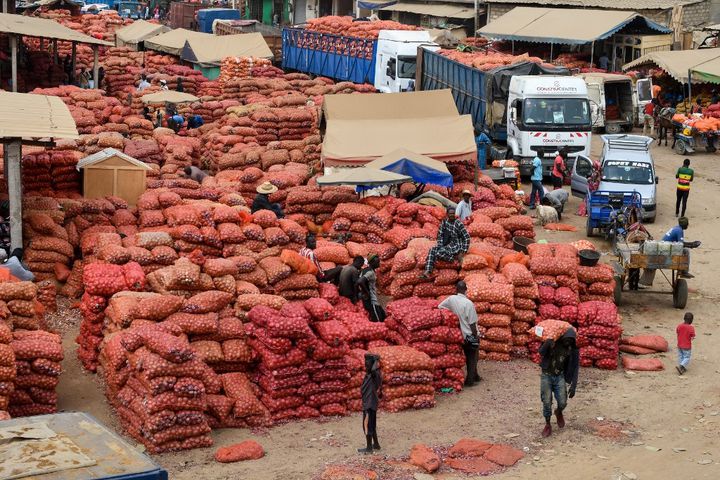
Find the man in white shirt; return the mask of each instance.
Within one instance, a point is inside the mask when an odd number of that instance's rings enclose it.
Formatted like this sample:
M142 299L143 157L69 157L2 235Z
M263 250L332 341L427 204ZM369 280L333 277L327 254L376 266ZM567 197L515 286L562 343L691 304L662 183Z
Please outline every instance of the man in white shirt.
M472 301L468 299L466 295L467 287L464 281L459 281L456 286L457 293L445 299L438 307L452 311L459 319L459 325L464 339L463 348L466 360L466 377L464 385L469 387L474 385L482 379L477 372L478 352L479 338L477 324L478 319L475 307Z
M468 190L463 190L462 195L462 200L457 204L455 212L456 217L461 221L463 221L468 218L472 215L472 209L471 192Z
M145 90L146 88L150 87L150 83L148 82L146 74L141 74L141 79L139 84L137 88L137 92L141 92Z

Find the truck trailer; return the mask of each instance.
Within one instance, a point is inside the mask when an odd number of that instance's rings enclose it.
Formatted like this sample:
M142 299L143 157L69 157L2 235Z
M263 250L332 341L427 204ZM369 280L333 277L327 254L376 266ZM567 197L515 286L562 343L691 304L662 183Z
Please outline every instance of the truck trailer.
M323 76L342 81L373 84L380 92L387 93L414 90L418 47L422 46L430 51L440 49L438 45L431 41L429 31L405 31L381 30L377 39L367 39L322 33L295 27L285 27L282 32L282 68L319 76Z
M487 71L483 71L456 61L431 49L419 48L416 84L418 90L451 89L460 114L471 114L476 134L483 132L489 136L495 146L493 150L495 158L513 159L518 161L521 175L526 176L532 174L532 160L537 154L543 162L543 174L550 175L553 161L560 148L566 148L570 157L568 168L572 168L574 157L580 154L588 156L590 152L592 123L586 83L582 78L572 77L567 69L524 62L503 66Z

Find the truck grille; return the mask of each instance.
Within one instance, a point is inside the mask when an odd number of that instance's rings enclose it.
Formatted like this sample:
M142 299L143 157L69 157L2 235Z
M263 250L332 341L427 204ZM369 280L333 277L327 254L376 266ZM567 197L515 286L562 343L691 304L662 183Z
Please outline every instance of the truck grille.
M538 146L536 147L532 147L532 150L536 152L541 156L554 155L562 146ZM575 153L580 152L584 150L584 146L565 146L565 147L569 153Z

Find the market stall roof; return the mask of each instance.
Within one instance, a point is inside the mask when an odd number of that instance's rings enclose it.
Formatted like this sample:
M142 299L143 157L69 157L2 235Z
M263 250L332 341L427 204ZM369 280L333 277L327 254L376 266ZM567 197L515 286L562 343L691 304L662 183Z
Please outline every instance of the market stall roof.
M143 103L176 103L174 104L182 103L195 102L200 100L199 98L191 94L183 92L179 92L172 90L165 90L141 96Z
M615 10L600 10L553 8L515 7L507 13L478 30L478 34L496 40L508 40L545 43L570 44L585 44L608 38L630 24L636 29L657 33L672 33L671 29L654 22L635 12Z
M712 78L713 73L720 73L718 69L720 65L720 48L710 48L706 49L675 51L660 51L647 54L623 66L623 70L627 71L641 66L654 65L662 69L676 80L683 84L688 83L688 70L693 69L693 82L698 83L711 82L716 83L720 83L720 81L716 80L702 79L701 71L705 71Z
M105 149L83 158L77 162L76 169L79 170L86 167L103 161L109 158L118 157L126 161L131 164L146 170L150 171L153 169L149 165L114 148L105 148Z
M162 52L177 56L180 56L187 41L191 39L209 38L215 36L211 34L179 28L167 32L150 38L145 40L145 48Z
M124 27L116 31L116 42L119 47L126 44L136 44L154 36L164 33L170 30L170 28L166 26L141 20L137 20L131 24Z
M392 5L379 8L383 11L394 11L405 12L423 15L428 15L437 17L458 18L474 18L475 14L473 7L460 4L440 3L424 4L400 2Z
M358 0L357 4L359 8L371 10L375 10L397 3L397 0Z
M273 54L260 32L241 34L203 37L195 38L189 38L185 43L181 55L182 60L197 64L203 67L210 67L219 66L223 59L227 57L244 57L273 58Z
M367 168L373 168L410 176L416 183L430 184L451 187L453 186L453 178L445 163L438 161L426 156L415 153L405 149L398 149L375 160L366 165Z
M459 115L450 90L435 90L389 94L325 95L323 105L323 112L327 122L322 148L322 158L325 166L360 166L399 148L404 148L444 162L475 162L477 154L471 117L467 115Z
M14 14L0 13L0 33L13 34L34 37L55 39L65 41L69 41L86 44L97 45L113 46L113 44L81 33L64 26L53 20Z
M606 9L625 10L667 9L671 9L677 5L688 5L702 2L704 0L636 0L626 3L615 0L512 0L512 4L545 5L551 5L581 7L597 7ZM487 4L509 3L509 0L484 0Z
M66 105L59 97L31 94L0 92L0 138L10 139L15 138L26 140L49 138L61 138L72 139L79 138L75 122Z
M344 171L318 177L317 182L319 186L342 185L358 185L376 187L374 186L390 185L408 182L412 181L412 177L374 168L365 167L357 168L347 169Z

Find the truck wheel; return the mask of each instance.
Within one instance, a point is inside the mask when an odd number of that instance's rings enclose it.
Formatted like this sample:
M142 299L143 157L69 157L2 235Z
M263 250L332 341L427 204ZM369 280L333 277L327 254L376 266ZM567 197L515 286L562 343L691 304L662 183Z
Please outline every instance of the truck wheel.
M611 123L613 124L606 124L605 128L605 132L609 134L617 134L621 132L621 125L616 123Z
M684 309L687 303L688 293L688 288L687 283L685 279L678 279L673 290L673 306L678 309Z
M674 149L675 153L679 155L685 155L687 151L685 143L683 140L677 140L675 144Z
M594 234L594 229L591 225L591 222L589 218L588 218L586 222L586 236L588 237L592 237Z
M632 132L633 128L634 128L632 124L627 124L622 126L622 130L627 133Z

